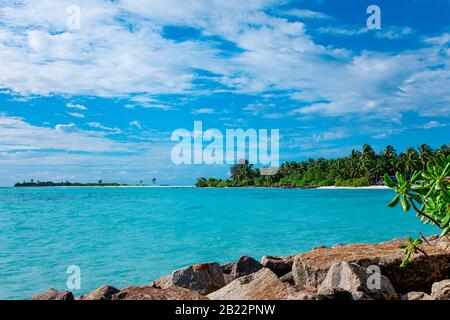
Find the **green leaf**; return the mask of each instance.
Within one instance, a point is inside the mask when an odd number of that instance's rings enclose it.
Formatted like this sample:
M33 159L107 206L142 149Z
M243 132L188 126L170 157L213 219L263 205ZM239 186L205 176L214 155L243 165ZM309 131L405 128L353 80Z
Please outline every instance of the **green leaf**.
M409 211L411 206L405 195L402 195L400 199L402 206L403 211L407 212L408 211Z
M404 175L399 172L397 172L396 174L397 182L398 180L399 184L403 184L405 180L404 177Z
M422 174L421 176L421 172L415 172L412 178L411 179L411 183L414 183L421 178Z
M442 196L442 197L445 201L450 203L450 196L448 192L449 191L443 190L442 190L440 195Z
M400 199L400 195L396 195L391 201L388 205L389 208L393 208L394 207L399 203Z
M384 175L384 181L387 186L391 188L394 188L396 185L390 176L386 173Z

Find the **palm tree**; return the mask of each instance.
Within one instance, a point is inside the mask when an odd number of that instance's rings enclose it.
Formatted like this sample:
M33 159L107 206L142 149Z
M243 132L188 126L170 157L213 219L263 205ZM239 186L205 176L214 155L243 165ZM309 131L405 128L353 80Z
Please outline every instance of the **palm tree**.
M405 175L409 176L410 178L413 173L413 172L419 168L420 168L420 159L419 155L415 149L410 147L411 148L407 148L405 152L404 163Z
M420 160L422 164L422 170L425 170L426 164L431 160L433 156L433 152L432 148L428 145L427 144L423 144L418 147L419 155Z
M248 160L245 160L241 163L239 163L231 167L230 171L232 180L237 181L249 180L249 179L253 178L254 175L253 164L250 164Z
M395 172L398 160L398 156L396 151L394 147L392 145L388 145L381 154L381 156L383 160L384 169L389 175L393 175Z

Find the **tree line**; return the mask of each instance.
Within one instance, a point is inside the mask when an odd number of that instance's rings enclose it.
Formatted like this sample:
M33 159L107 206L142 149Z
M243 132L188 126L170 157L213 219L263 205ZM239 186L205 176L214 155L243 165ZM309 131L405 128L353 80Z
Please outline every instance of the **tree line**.
M274 175L263 175L260 170L247 161L232 166L230 170L230 179L198 178L196 187L243 187L247 186L268 187L300 187L343 186L354 187L383 184L383 176L386 172L390 176L394 176L396 172L401 172L408 178L416 171L425 169L428 162L438 157L450 155L450 145L444 145L437 149L433 149L428 144L423 144L416 148L410 147L399 154L394 147L389 145L377 154L369 144L365 144L361 150L352 150L348 156L334 159L320 158L297 162L289 162L283 163Z

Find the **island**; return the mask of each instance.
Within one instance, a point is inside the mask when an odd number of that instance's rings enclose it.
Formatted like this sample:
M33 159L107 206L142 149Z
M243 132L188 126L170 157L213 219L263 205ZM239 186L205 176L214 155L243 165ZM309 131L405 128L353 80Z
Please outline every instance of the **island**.
M81 183L75 182L73 183L68 181L64 182L59 182L45 181L47 182L37 181L32 180L28 182L24 181L22 182L18 182L13 186L16 187L110 187L129 186L128 184L112 183L105 183L101 180L96 183Z

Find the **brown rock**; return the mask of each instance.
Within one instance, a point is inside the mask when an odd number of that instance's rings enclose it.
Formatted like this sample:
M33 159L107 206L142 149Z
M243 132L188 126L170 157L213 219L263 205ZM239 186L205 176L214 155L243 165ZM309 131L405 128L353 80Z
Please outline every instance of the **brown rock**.
M437 282L432 285L431 297L435 300L450 300L450 280L442 280L444 281Z
M122 289L119 293L114 294L111 298L111 300L208 300L207 298L197 293L190 290L174 286L170 287L166 289L159 289L148 286L136 287L138 286L133 286Z
M286 283L290 284L291 285L295 285L295 283L292 272L289 272L289 273L281 277L280 276L280 281Z
M223 287L226 285L221 266L217 263L204 263L192 266L191 266L174 271L172 275L172 283L177 286L191 290L203 295L205 295Z
M389 279L382 275L379 275L379 288L371 288L370 284L376 286L378 284L371 281L375 276L365 268L362 267L354 263L341 262L333 265L329 270L324 280L318 287L318 295L329 295L330 292L346 292L350 293L350 296L359 292L364 293L368 296L374 299L393 300L397 298L397 295Z
M251 257L247 256L242 256L233 267L231 274L231 275L236 279L243 276L249 275L258 271L264 267L257 261Z
M314 298L314 294L306 291L301 292L296 290L295 288L285 283L281 282L275 274L267 268L263 268L257 272L249 275L238 278L223 288L208 295L211 300L305 300Z
M432 300L432 297L426 293L424 292L418 292L412 291L414 292L410 292L403 295L401 295L400 300Z
M173 285L172 281L172 277L171 275L167 275L159 278L150 283L150 285L149 286L160 289L165 289Z
M231 274L233 268L236 263L232 262L229 262L221 266L222 268L222 270L224 274Z
M341 246L333 248L322 248L295 256L293 268L293 276L297 286L312 286L317 287L325 278L328 271L333 264L343 262L356 263L363 267L367 267L371 265L378 265L381 269L382 274L389 278L397 292L404 293L412 291L431 291L431 285L435 282L446 279L448 275L450 256L450 251L445 248L448 240L436 239L429 245L425 243L422 248L428 255L428 257L422 254L413 255L410 265L405 268L399 268L404 255L403 250L398 247L406 242L406 240L397 240L380 244L353 244Z
M328 289L323 289L319 292L317 293L318 295L318 300L337 300L342 301L342 300L346 301L353 300L353 298L352 293L343 289L339 288L326 288Z
M72 292L66 291L57 291L56 289L52 288L48 290L48 291L37 294L32 297L32 300L74 300L74 296L73 296Z
M109 285L105 285L87 294L80 297L80 300L110 300L112 295L113 295L121 291Z
M281 277L287 274L292 271L292 267L294 260L294 256L279 257L275 256L264 256L262 259L261 263L263 267L265 267L269 269L273 272L279 277Z
M225 280L225 284L228 285L230 283L235 280L230 274L223 274Z

